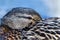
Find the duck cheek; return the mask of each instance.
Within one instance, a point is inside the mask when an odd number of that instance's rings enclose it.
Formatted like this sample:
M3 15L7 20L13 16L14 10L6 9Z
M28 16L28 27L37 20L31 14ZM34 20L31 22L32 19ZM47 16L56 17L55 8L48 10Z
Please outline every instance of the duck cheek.
M22 28L22 23L19 21L13 21L13 25L14 29L18 29Z
M14 20L12 23L14 28L16 29L20 29L24 28L28 26L28 22L29 23L31 22L29 20L25 20L19 19L21 20Z

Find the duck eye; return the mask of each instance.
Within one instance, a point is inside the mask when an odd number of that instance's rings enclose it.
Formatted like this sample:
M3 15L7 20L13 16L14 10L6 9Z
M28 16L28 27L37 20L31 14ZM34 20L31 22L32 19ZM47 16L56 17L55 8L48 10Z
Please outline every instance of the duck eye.
M32 19L31 17L20 16L16 16L16 17L21 18Z
M22 16L17 16L19 18Z
M21 16L16 16L16 17L20 18L24 18Z
M33 19L31 17L27 17L29 19Z

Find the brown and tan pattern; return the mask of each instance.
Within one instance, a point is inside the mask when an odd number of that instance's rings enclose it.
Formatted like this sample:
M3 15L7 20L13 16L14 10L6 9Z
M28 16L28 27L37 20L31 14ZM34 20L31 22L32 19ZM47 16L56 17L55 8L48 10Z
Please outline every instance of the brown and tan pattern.
M7 28L7 26L0 26L0 37L3 39L0 39L1 40L21 40L21 38L22 36L20 31Z

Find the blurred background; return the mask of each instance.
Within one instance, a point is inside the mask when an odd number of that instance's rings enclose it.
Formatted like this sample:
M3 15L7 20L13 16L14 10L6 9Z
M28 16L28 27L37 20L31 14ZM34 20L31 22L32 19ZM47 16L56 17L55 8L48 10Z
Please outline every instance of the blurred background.
M43 18L56 17L60 17L60 0L0 0L0 18L1 18L10 10L15 7L26 7L31 8L37 11L41 16Z

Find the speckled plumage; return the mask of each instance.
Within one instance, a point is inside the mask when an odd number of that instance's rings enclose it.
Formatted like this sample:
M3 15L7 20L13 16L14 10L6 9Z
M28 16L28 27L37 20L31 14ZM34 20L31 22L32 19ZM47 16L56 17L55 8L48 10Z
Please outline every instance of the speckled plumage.
M41 22L37 23L34 27L27 31L25 31L24 37L26 38L22 40L60 40L60 18L52 17L54 18L49 18ZM52 21L52 19L53 19L53 20Z
M0 27L0 38L3 38L1 39L0 40L21 40L21 38L22 36L20 31L11 29L4 25L3 25L1 26Z

